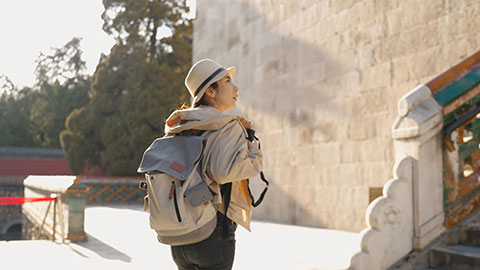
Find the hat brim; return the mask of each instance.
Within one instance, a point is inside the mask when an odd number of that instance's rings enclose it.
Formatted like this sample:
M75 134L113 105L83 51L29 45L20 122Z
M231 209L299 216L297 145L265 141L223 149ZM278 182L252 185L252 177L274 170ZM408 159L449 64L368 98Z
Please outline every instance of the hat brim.
M192 103L193 104L197 103L203 96L206 90L209 86L215 82L220 80L228 74L229 74L232 80L236 72L236 67L233 66L226 69L218 74L213 78L211 80L211 82L210 82L206 85L199 91L198 95L193 98Z

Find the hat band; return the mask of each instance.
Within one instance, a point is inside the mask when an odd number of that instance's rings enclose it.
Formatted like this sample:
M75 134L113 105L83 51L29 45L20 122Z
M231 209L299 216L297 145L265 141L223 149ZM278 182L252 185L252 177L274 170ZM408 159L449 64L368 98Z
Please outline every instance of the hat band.
M202 88L211 80L217 75L221 72L225 70L223 67L221 67L214 72L204 81L202 83L196 90L194 94L194 96L197 96Z

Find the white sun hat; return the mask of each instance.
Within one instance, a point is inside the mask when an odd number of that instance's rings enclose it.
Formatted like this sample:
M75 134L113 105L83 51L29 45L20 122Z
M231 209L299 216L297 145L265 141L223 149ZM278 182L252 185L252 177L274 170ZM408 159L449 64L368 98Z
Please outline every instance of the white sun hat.
M221 79L228 73L232 79L235 74L236 67L225 68L214 61L210 59L202 59L197 62L192 66L187 75L185 80L185 84L193 100L192 103L193 104L197 103L202 97L209 86L215 82Z

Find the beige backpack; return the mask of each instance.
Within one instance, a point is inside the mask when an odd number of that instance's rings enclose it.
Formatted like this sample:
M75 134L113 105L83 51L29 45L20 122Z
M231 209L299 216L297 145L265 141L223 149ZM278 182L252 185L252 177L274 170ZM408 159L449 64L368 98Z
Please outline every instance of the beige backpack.
M200 173L200 165L205 145L203 136L174 136L156 139L147 149L144 154L140 165L137 171L145 174L146 181L141 181L140 186L147 189L147 195L144 200L145 211L149 211L150 227L156 231L158 240L162 243L174 246L195 243L208 238L214 230L216 225L216 210L211 201L213 196L207 185L203 180Z

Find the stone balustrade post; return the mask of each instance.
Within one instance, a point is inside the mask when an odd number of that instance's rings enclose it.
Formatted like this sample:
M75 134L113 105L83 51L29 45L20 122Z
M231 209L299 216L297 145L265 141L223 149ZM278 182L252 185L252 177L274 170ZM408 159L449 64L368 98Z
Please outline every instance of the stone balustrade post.
M86 200L88 193L88 189L85 185L80 183L79 179L75 176L29 176L24 180L25 198L32 198L47 197L51 196L56 197L55 201L49 202L39 202L27 203L22 206L23 219L22 222L22 237L25 240L40 239L49 239L63 241L68 240L73 242L78 241L86 241L87 237L84 230L84 221Z
M377 270L386 269L415 249L421 250L444 231L442 163L441 134L443 123L442 109L433 98L427 86L419 86L402 97L398 103L398 116L392 128L396 154L396 161L393 172L394 178L386 183L383 189L383 196L376 199L369 205L366 215L367 227L361 232L360 251L352 256L349 270Z
M413 158L413 180L412 184L413 204L413 249L421 250L445 230L444 222L443 196L441 131L443 124L443 118L442 107L436 102L427 86L421 85L405 95L398 101L398 110L399 114L392 128L396 157L408 156Z

